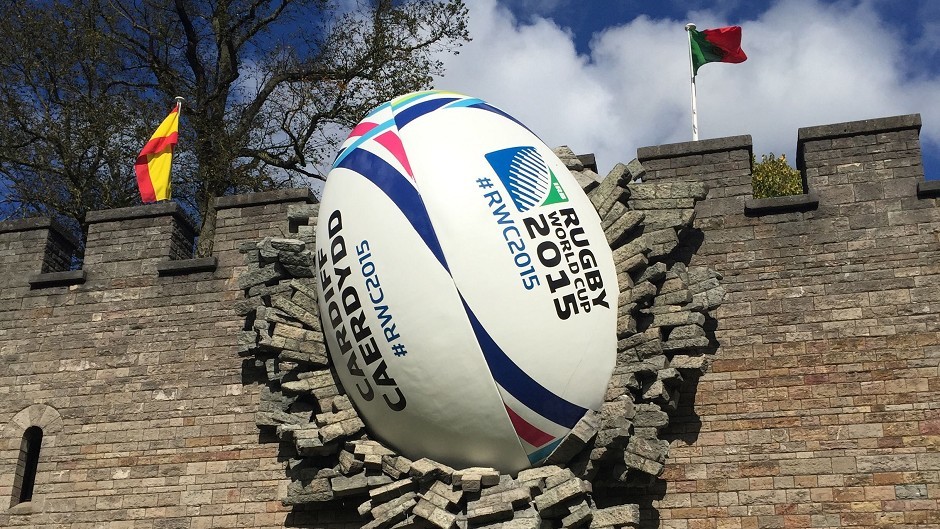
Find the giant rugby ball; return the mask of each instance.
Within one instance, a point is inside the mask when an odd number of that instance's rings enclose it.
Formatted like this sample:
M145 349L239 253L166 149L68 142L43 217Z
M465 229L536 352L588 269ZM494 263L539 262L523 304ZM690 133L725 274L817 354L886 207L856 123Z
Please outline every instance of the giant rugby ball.
M617 282L612 256L595 210L565 166L527 127L483 100L447 92L431 91L410 94L379 106L355 127L338 154L324 187L317 226L317 273L321 318L335 372L372 434L411 459L427 457L455 467L486 466L513 473L545 460L589 409L599 409L616 359Z

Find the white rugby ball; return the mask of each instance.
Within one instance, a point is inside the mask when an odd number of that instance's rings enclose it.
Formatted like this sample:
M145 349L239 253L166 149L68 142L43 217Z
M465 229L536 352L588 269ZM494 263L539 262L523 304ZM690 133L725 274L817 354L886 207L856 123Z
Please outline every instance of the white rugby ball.
M588 410L600 408L616 358L617 280L611 252L594 208L561 161L526 126L482 100L448 92L432 91L410 94L381 105L355 127L338 155L323 190L317 229L317 273L321 314L330 355L341 383L362 416L371 434L411 459L427 457L457 468L486 465L511 474L545 460Z

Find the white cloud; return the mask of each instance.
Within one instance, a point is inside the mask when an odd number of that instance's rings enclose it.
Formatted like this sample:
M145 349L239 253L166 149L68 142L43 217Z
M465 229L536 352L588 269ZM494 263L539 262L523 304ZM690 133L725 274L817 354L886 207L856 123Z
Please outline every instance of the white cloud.
M470 5L472 41L455 57L446 59L447 72L436 86L484 98L523 121L550 145L568 144L577 152L595 152L603 173L616 162L632 160L638 147L691 140L687 43L683 20L652 20L641 16L626 24L608 28L592 38L590 57L576 54L571 32L538 15L522 24L494 0L476 0ZM706 64L697 77L699 126L702 139L751 133L757 154L771 151L793 155L798 127L921 112L924 125L920 136L936 150L940 145L940 77L935 71L912 77L904 59L904 45L899 36L882 28L883 24L869 4L842 2L826 5L813 0L780 0L754 20L743 21L743 46L750 59L742 64ZM728 24L707 12L691 12L688 16L701 29Z
M556 141L559 136L597 141L601 132L592 118L613 105L609 99L613 94L593 75L585 75L591 68L586 58L576 54L571 35L547 19L538 18L531 24L519 28L509 11L486 1L472 4L471 31L473 42L462 48L455 61L450 61L444 78L436 83L438 88L450 89L482 98L521 119L547 142Z

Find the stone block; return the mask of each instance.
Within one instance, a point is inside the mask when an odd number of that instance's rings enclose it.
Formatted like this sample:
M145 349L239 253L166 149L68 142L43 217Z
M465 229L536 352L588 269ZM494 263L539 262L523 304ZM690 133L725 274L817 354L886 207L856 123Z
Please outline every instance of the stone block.
M500 472L492 468L476 467L471 467L459 470L456 470L453 474L453 478L452 482L454 487L458 487L465 491L469 491L474 490L479 491L481 487L490 487L499 483L500 477Z
M696 308L702 310L710 310L718 307L723 301L726 295L726 291L723 287L719 286L693 295L691 303Z
M367 474L367 481L370 488L380 487L388 484L392 483L391 478L383 474Z
M437 480L447 483L451 482L454 471L451 467L427 458L422 458L412 463L409 474L422 483L426 483Z
M637 323L635 318L632 315L628 314L617 318L617 338L624 338L633 335L637 330Z
M280 410L273 410L269 411L261 411L256 414L256 425L261 426L278 426L284 424L298 424L302 422L302 419L298 417Z
M382 472L394 479L399 479L409 475L411 467L412 461L403 456L385 455L382 458Z
M513 518L513 509L511 505L507 503L479 503L477 504L468 504L467 511L467 520L472 524L476 525L494 522L494 521L509 520Z
M705 331L701 326L695 325L685 325L676 327L670 330L668 337L669 340L698 338L705 336Z
M352 437L356 435L360 432L365 429L365 423L356 415L343 421L339 423L339 424L342 429L344 437ZM381 457L376 467L381 468L382 463Z
M627 444L626 451L654 461L661 462L665 462L669 449L669 442L660 439L642 438L634 435Z
M646 303L655 297L657 292L656 286L648 281L641 282L643 283L638 283L631 288L624 290L620 298L619 303L623 304L636 303Z
M618 279L620 282L622 292L628 285L632 285L632 278L629 274L633 274L637 271L648 266L648 259L645 254L639 253L641 254L636 254L616 264L616 268L618 272L628 274L629 281L619 280L620 276L618 273Z
M290 298L295 304L315 315L319 314L319 309L316 296L310 296L304 291L295 290ZM293 278L292 283L296 281L298 280Z
M640 521L640 514L638 505L632 504L621 505L598 509L594 510L592 520L590 526L591 529L602 529L627 526L628 525L637 525Z
M606 214L601 220L602 222L601 227L606 232L622 215L628 211L627 206L617 200L611 207Z
M330 486L335 497L339 498L367 493L370 487L365 471L361 473L349 476L337 476L330 479Z
M481 492L481 497L479 501L496 502L509 503L517 510L525 507L530 503L532 498L530 490L526 487L520 486L517 483L513 482L504 487L492 487ZM498 489L503 489L496 492L490 492Z
M571 477L560 483L553 486L548 485L548 480L552 480L555 476L550 476L546 483L546 490L541 494L534 498L534 503L543 517L555 517L567 515L567 509L566 505L579 502L586 497L587 490L582 480L576 477Z
M401 521L405 520L408 514L417 503L414 493L409 493L405 495L394 499L388 502L373 507L370 513L373 517L372 521L362 526L362 529L382 529L390 527Z
M682 371L695 372L703 374L707 371L710 361L707 357L699 356L675 355L670 362L670 366L675 369Z
M265 266L250 266L248 270L240 275L238 279L238 284L240 288L247 290L254 286L267 284L283 277L284 273L282 268L274 264L270 264Z
M339 468L343 475L347 476L360 473L363 470L364 466L363 462L356 458L354 454L346 450L339 451Z
M609 449L618 449L628 442L631 436L631 432L629 425L625 427L606 428L600 430L597 435L595 445L598 447L603 447Z
M305 224L309 222L315 225L317 221L319 208L319 204L289 204L287 212L287 218L292 221L301 222Z
M665 368L667 361L666 357L662 355L645 358L643 361L634 362L624 365L618 365L615 369L615 374L635 373L638 378L645 379L655 379L659 370Z
M270 237L262 240L261 247L262 252L267 246L279 252L293 253L295 254L303 252L307 247L303 241L296 239Z
M419 499L413 509L413 513L417 516L425 520L435 527L442 529L454 529L457 525L457 515L449 512L431 503L424 499Z
M296 304L285 296L278 295L271 297L271 305L276 308L281 310L286 315L308 326L312 329L321 330L319 319L317 315L306 310Z
M663 472L664 468L663 464L653 460L647 459L637 454L627 452L624 456L624 460L627 466L640 471L651 476L658 476Z
M380 487L375 488L369 491L370 500L374 503L384 503L408 493L415 492L417 488L417 484L409 478L405 478Z
M546 460L545 463L553 465L564 464L581 451L596 434L600 426L598 414L592 410L588 410L588 412L582 417L571 431Z
M346 450L350 450L354 454L360 459L362 459L367 455L390 456L395 454L393 451L387 448L377 441L367 440L354 440L356 441L351 441L346 444Z
M321 456L330 454L336 452L339 446L329 440L324 440L321 430L317 428L305 428L294 431L294 440L295 448L300 455L307 456Z
M620 176L622 184L628 184L628 183L641 181L646 175L646 170L643 165L635 158L624 167ZM631 190L634 186L630 186Z
M709 347L711 344L708 338L702 337L697 338L683 339L676 340L670 339L663 342L662 348L663 352L672 353L680 351L692 351Z
M651 247L650 239L645 234L638 237L614 250L613 254L615 265L618 265L637 255L644 254L649 254Z
M348 409L338 412L317 413L314 418L321 427L330 424L337 424L349 419L360 416L354 409Z
M290 362L302 363L313 368L319 368L329 366L329 358L324 344L317 342L299 342L298 345L299 350L283 349L278 353L278 359Z
M636 410L632 395L627 395L616 399L608 401L602 404L600 415L601 423L604 427L627 427L628 422L635 416Z
M546 476L545 480L546 488L553 488L574 479L574 476L570 469L565 468L561 468L560 472L555 472Z
M584 165L578 156L566 145L562 145L552 149L555 154L570 171L580 171L584 169Z
M654 302L653 300L654 305L685 305L693 301L690 292L686 289L676 291L664 294L661 293L655 297Z
M656 283L662 280L665 276L667 269L667 265L662 262L657 262L643 270L641 274L634 278L634 283L639 284L645 281L648 281L652 283Z
M610 216L612 219L608 226L603 226L608 243L613 246L642 222L645 217L644 212L629 211L624 207L617 217Z
M664 413L656 404L640 404L636 406L636 414L633 420L636 427L646 427L661 428L668 424L668 414Z
M708 278L701 281L690 281L688 287L690 292L694 295L720 286L719 278Z
M621 296L619 296L620 303L618 306L618 311L617 316L618 318L626 316L630 316L634 314L636 308L636 304L630 303L625 303L621 300L623 296L621 292Z
M250 287L247 291L247 297L269 297L275 295L289 295L291 291L290 287L285 282L283 278L271 284L263 284Z
M668 368L662 369L657 372L657 379L662 382L667 386L673 388L678 388L683 381L682 376L678 370L669 366Z
M657 327L652 327L641 333L619 340L618 341L618 350L626 350L635 348L648 342L659 342L662 338L662 331Z
M650 249L648 256L651 259L663 257L667 255L677 247L678 241L676 230L672 228L666 228L660 230L649 232L644 234L649 243Z
M619 180L627 171L626 166L618 162L600 183L600 184L589 193L589 198L601 217L606 210L605 205L609 206L615 198L611 200L611 195L615 193L619 195L618 189L623 189L619 187Z
M456 506L460 502L464 495L462 491L449 484L439 481L434 481L427 491L433 493L447 501L445 508Z
M703 326L705 322L705 317L702 313L687 311L659 314L654 315L652 326L666 328L690 325L694 325Z
M928 490L926 484L905 484L901 485L895 485L895 495L898 500L919 500L928 498Z
M330 484L330 480L326 478L312 479L306 483L294 480L289 483L287 489L287 493L284 499L285 503L293 505L306 503L331 501L334 497Z
M593 510L589 504L585 501L569 508L569 514L568 514L562 518L562 527L567 528L578 528L587 526L591 521L593 517Z

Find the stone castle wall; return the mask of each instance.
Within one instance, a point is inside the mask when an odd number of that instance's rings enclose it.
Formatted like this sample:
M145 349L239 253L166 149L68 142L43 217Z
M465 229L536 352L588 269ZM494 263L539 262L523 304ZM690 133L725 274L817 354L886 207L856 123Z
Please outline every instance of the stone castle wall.
M684 396L667 432L672 444L663 475L652 487L623 499L643 506L643 525L685 529L936 525L940 492L940 214L937 182L924 181L918 136L919 115L800 129L798 151L808 193L798 198L750 199L750 136L639 149L647 180L706 182L709 196L697 204L692 264L717 269L729 294L716 313L718 346L711 368ZM287 481L276 438L260 432L255 423L265 371L236 352L245 320L232 307L244 296L237 277L247 268L239 246L290 233L289 206L313 202L306 189L221 198L213 259L185 259L193 234L192 224L173 203L92 213L83 270L67 271L71 242L54 222L36 219L0 223L0 526L138 528L271 527L360 527L356 502L309 510L282 506ZM33 501L10 507L23 431L39 425L45 434Z
M722 284L729 294L716 312L718 348L710 371L702 377L682 416L673 420L671 454L658 491L648 498L663 528L762 528L880 526L923 527L940 525L940 244L940 181L924 181L919 140L920 116L912 115L800 129L797 161L808 193L799 197L758 200L750 198L751 138L744 136L639 149L649 181L678 180L706 182L710 195L698 204L695 227L702 231L702 243L691 263L710 266L723 275Z
M0 223L0 485L0 527L114 527L168 529L214 527L282 528L291 511L279 501L286 487L283 463L277 460L278 446L261 436L255 422L260 387L235 350L245 320L231 309L243 295L236 278L245 265L238 244L288 232L287 207L313 201L308 190L292 190L220 199L213 259L168 260L192 247L192 225L175 203L166 203L91 213L83 271L61 271L66 260L48 257L68 253L67 241L52 222L34 220ZM45 430L34 500L9 508L23 429L38 424Z

